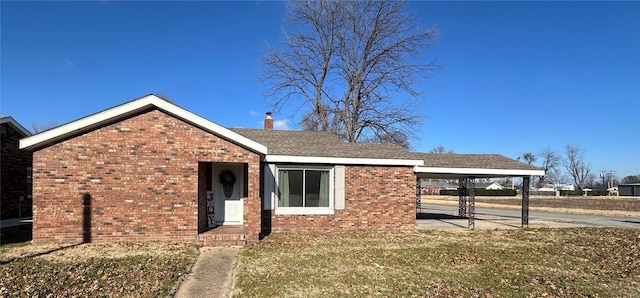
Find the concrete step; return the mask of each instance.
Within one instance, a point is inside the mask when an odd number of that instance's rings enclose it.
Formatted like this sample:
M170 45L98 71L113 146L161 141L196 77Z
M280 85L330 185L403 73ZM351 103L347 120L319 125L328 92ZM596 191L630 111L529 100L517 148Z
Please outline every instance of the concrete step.
M198 236L198 245L205 247L214 247L237 246L245 246L247 242L246 238L246 234L228 233L230 234L208 233L204 233L199 235Z

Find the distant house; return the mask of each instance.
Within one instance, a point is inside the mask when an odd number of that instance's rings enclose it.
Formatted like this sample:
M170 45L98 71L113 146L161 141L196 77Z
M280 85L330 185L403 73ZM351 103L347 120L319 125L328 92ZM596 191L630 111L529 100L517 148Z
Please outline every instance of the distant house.
M475 186L476 189L495 190L503 190L504 188L502 185L496 182L491 182L489 183L476 183Z
M540 191L554 191L558 190L573 191L575 190L575 186L572 184L547 184L542 187L535 190Z
M575 191L576 190L574 185L572 184L559 184L557 185L556 186L557 190Z
M125 240L195 240L206 245L220 245L219 240L256 240L274 230L309 230L414 229L416 225L417 183L419 179L443 178L450 179L544 175L544 171L499 155L415 153L391 144L362 144L346 143L333 134L326 132L273 130L273 120L268 113L264 120L264 129L225 128L154 95L148 95L20 140L20 147L34 152L34 207L33 242L75 242Z
M640 196L640 183L635 183L631 184L622 184L618 185L618 189L620 197L621 196Z
M31 181L30 172L32 164L32 156L31 152L19 149L19 140L23 138L31 135L31 133L10 116L0 116L0 165L1 169L0 174L0 219L5 219L31 216L32 212L31 189Z

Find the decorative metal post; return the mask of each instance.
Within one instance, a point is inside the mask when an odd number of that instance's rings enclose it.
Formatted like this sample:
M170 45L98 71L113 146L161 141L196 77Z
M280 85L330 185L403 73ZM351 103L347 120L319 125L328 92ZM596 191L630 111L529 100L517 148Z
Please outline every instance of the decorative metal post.
M473 176L469 178L468 186L469 194L468 206L469 204L468 228L470 229L474 229L475 227L475 176L474 178Z
M458 194L459 196L459 205L458 216L463 219L466 215L466 210L467 210L466 206L467 202L466 198L467 194L467 179L461 178L459 180Z
M526 176L522 177L523 181L522 186L522 208L521 227L528 227L529 217L529 206L530 176Z
M420 178L417 178L416 185L416 212L419 213L421 212L421 189Z

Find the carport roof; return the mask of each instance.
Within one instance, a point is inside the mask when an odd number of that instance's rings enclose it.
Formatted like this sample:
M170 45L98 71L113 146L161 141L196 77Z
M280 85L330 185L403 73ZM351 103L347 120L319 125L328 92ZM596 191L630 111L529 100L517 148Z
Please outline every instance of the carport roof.
M424 161L424 166L415 166L414 170L419 178L436 178L449 179L475 177L478 178L503 177L526 176L542 176L546 173L539 168L496 154L447 154L425 153L415 153L417 157Z

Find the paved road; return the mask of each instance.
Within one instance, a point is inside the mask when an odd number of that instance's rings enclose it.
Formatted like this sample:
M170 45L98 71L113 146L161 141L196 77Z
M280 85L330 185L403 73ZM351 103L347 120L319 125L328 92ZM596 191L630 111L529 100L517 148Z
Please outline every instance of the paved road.
M607 227L630 228L640 228L640 218L587 215L533 211L529 211L529 227ZM418 219L417 224L418 228L428 229L467 228L469 220L457 218L458 206L427 204L422 203L422 217L426 219ZM521 225L521 210L496 209L490 208L476 208L476 215L475 228L519 228Z

